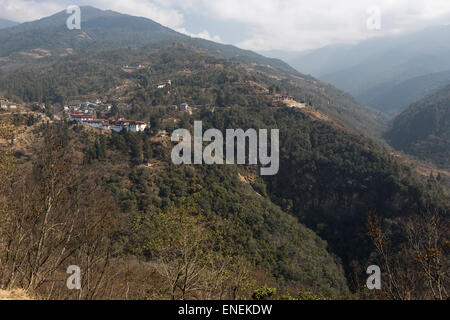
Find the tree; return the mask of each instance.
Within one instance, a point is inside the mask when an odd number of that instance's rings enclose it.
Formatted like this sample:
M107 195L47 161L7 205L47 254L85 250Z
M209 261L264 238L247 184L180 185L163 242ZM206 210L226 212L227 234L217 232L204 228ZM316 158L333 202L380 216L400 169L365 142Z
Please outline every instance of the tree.
M447 218L436 211L429 212L419 215L412 215L398 221L385 230L381 227L378 218L374 216L370 217L367 225L381 265L384 272L384 284L388 298L397 300L426 299L447 300L449 297L448 288L450 281L448 272L450 265L449 253L450 243L448 239L449 233L449 223ZM396 228L400 228L397 235L392 230Z
M155 257L155 267L158 272L166 281L169 292L172 299L185 299L199 289L211 256L211 239L206 230L205 231L199 222L199 218L189 215L186 209L180 209L171 208L165 212L155 215L151 217L150 228L149 232L153 235L148 244L153 250L153 254Z
M68 297L69 293L65 285L65 269L72 264L82 266L83 291L76 292L75 299L94 299L104 284L106 269L112 253L111 241L117 225L114 216L114 203L109 194L102 190L94 179L94 175L81 169L81 159L77 160L70 148L62 146L58 128L50 126L45 128L44 141L37 142L42 144L38 161L32 170L16 170L9 183L1 189L2 207L0 213L1 224L0 235L0 288L9 289L19 287L31 292L40 293L46 298ZM62 275L60 281L54 281Z
M222 251L220 243L220 235L212 233L205 220L195 212L195 208L188 204L183 207L170 207L163 211L149 215L141 215L136 226L140 237L144 239L143 246L150 256L152 268L163 280L163 290L158 292L156 296L167 295L173 300L184 299L211 299L238 298L246 295L251 285L249 277L249 271L250 266L245 259L234 257Z

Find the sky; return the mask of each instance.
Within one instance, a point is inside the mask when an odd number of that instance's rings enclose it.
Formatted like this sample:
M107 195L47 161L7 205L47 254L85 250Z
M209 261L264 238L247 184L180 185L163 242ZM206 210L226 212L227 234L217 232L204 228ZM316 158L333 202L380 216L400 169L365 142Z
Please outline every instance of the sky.
M151 19L173 29L186 34L261 52L276 50L299 52L339 43L356 42L373 37L410 32L432 26L450 24L450 0L444 0L88 0L0 0L0 18L21 22L36 20L63 10L70 5L89 5L102 9L107 9Z

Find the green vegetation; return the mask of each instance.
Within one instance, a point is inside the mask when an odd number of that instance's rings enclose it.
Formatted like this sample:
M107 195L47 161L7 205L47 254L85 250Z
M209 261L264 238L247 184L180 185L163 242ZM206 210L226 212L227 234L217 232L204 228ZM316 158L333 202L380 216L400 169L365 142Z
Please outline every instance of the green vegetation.
M131 108L124 110L117 110L116 114L132 118L147 119L152 113L150 106L167 106L186 102L192 105L211 105L219 107L240 106L244 107L253 106L257 107L281 106L281 102L273 102L274 94L292 94L296 100L310 105L349 129L371 137L379 136L384 129L385 118L359 105L349 96L328 85L321 83L310 77L293 75L282 71L260 66L251 68L209 55L178 44L165 49L154 50L149 54L146 50L140 49L127 50L123 49L59 58L49 58L34 67L16 71L0 78L0 86L7 96L27 102L41 102L61 104L87 95L94 96L100 92L113 101L117 101L119 96L125 96ZM140 63L146 67L130 73L123 71L121 67L131 61ZM162 89L157 88L158 83L164 83L170 78L172 86ZM120 84L124 85L123 90L115 90ZM281 81L273 79L273 76L281 77ZM262 88L268 91L262 93Z
M270 198L285 211L291 213L329 242L332 251L342 258L348 273L353 260L363 261L370 255L371 247L365 224L369 212L373 212L383 217L398 217L413 212L421 212L429 208L435 208L446 213L449 209L449 200L435 179L425 183L419 182L413 176L409 168L403 166L387 153L384 149L367 139L344 131L319 121L312 121L308 116L297 110L281 109L244 109L237 108L213 113L205 113L203 118L205 131L209 126L222 129L229 128L280 128L280 171L276 176L264 178Z
M445 168L450 168L450 86L448 86L413 104L394 119L391 130L386 134L387 138L394 147L416 156L421 159L430 161L439 166Z
M284 63L231 47L186 37L148 20L86 7L83 30L71 33L62 28L66 15L61 13L46 19L12 28L11 34L0 31L0 54L7 57L0 80L0 93L12 100L25 103L34 113L5 116L11 124L1 124L0 175L0 289L20 287L43 296L58 299L293 299L311 300L367 297L360 289L366 278L365 269L380 252L378 226L368 229L367 221L373 214L390 237L395 260L384 259L385 265L402 259L402 247L410 229L397 230L415 213L432 212L447 221L450 201L437 179L419 180L386 149L364 136L378 136L384 127L385 119L333 87L293 71ZM276 176L259 177L257 166L174 166L170 158L173 143L158 132L182 128L191 129L195 120L203 120L203 129L280 129L280 171ZM151 128L139 133L103 131L64 121L62 107L73 100L84 101L100 97L112 104L112 110L99 113L99 117L122 117L151 122ZM430 139L430 131L444 153L435 155L442 161L448 158L448 95L442 94L430 102L435 114L421 111L419 104L403 114L414 119L399 138ZM66 265L80 262L87 290L69 294L65 288ZM421 244L420 250L412 247L407 263L416 280L424 270L410 257L435 247ZM289 108L275 98L287 94L309 107L303 109ZM18 52L39 48L50 51L50 55L39 59L25 58ZM168 106L185 102L194 107L191 113L171 110ZM47 123L38 123L37 112L41 102L46 104ZM431 294L419 285L413 285L418 297L431 298ZM436 238L443 249L448 236L440 229ZM435 152L415 142L424 153ZM392 294L389 298L402 299L409 296ZM138 68L125 68L124 65L142 65ZM443 290L436 298L446 299ZM442 280L432 287L442 288Z

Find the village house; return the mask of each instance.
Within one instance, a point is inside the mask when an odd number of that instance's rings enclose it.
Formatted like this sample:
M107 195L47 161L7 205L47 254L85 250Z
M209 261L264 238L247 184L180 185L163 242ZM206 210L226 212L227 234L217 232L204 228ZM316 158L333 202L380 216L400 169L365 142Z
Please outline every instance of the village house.
M172 86L171 85L171 80L167 80L165 84L158 84L157 87L158 89L162 89L168 87Z
M70 105L64 107L64 110L67 111L74 113L82 113L95 114L98 112L106 112L111 110L111 105L105 103L104 104L102 100L98 99L97 98L96 102L90 102L88 101L83 103L75 104L68 104Z
M140 121L130 121L129 126L129 131L134 132L140 132L144 131L147 127L147 123Z
M287 95L276 95L274 98L275 101L288 101L293 100L295 99L291 96Z
M124 130L131 132L140 132L144 131L147 127L147 123L140 121L128 120L121 118L122 119L114 120L116 121L109 119L108 122L109 120L111 130L118 132L120 132Z
M17 105L14 103L9 103L8 99L4 98L1 98L0 101L0 108L5 110L9 108L10 109L17 109Z

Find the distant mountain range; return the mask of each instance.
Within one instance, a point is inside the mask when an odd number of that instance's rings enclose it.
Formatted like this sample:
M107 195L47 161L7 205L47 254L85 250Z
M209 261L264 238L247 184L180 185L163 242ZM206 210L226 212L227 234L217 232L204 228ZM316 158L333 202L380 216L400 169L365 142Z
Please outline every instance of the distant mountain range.
M387 133L386 137L394 147L416 156L421 159L430 161L441 167L450 168L450 84L408 107L394 119L391 130Z
M303 73L310 74L351 94L360 102L387 113L396 113L411 103L443 85L450 83L450 41L450 26L440 26L405 35L376 38L364 41L357 44L330 46L304 53L299 53L295 58L291 54L276 52L272 52L271 56L285 58L287 62Z
M442 71L421 76L406 80L397 84L385 84L374 88L365 94L364 100L366 104L374 107L389 114L394 114L399 112L408 106L412 103L417 101L450 83L450 71Z
M19 23L5 19L1 19L0 17L0 29L12 27L18 25Z

